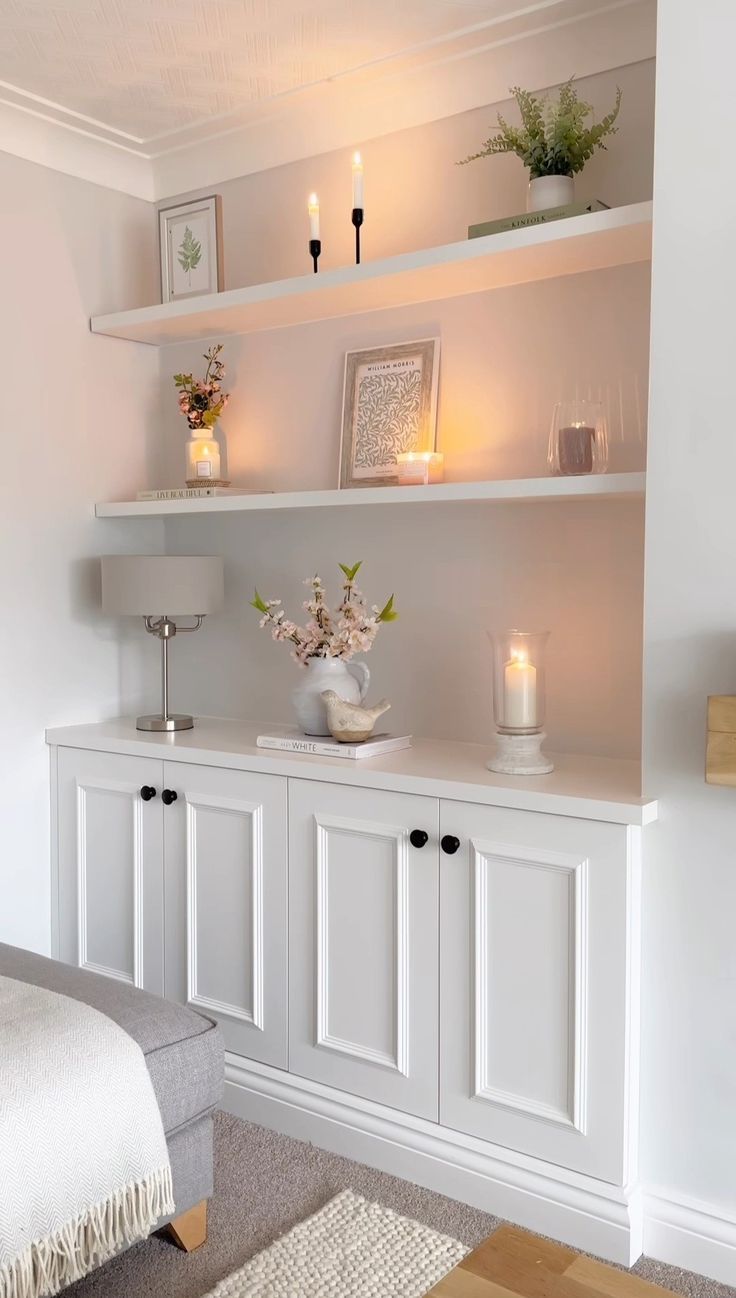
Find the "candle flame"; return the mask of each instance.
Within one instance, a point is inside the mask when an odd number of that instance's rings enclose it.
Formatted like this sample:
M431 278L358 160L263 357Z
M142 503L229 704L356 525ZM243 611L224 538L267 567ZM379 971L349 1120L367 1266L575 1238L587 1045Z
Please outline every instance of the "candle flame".
M360 152L356 150L353 156L353 168L360 168L363 166Z
M310 211L319 208L319 202L317 194L313 192L309 195L308 200L308 207Z
M511 661L521 664L525 664L528 660L526 650L514 647L511 647Z

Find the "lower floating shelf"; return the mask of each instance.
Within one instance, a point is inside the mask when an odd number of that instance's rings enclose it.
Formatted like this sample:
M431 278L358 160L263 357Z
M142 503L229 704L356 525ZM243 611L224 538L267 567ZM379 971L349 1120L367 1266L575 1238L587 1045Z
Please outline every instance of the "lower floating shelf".
M146 517L165 517L175 515L243 512L377 504L466 502L481 501L516 502L639 497L644 496L646 476L644 471L570 478L551 477L472 482L453 482L424 486L381 486L358 489L297 491L170 500L125 501L96 504L95 511L97 518Z

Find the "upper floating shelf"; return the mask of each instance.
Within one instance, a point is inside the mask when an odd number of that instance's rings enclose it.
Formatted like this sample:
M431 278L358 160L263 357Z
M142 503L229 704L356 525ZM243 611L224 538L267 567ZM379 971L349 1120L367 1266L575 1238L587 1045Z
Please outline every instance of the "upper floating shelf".
M221 513L381 504L474 501L521 502L537 500L573 500L594 497L600 499L643 496L645 489L645 472L577 477L554 477L472 482L454 482L424 486L394 486L270 493L157 501L126 501L96 504L95 511L97 518L140 517L167 517L171 515Z
M651 256L652 203L646 202L409 253L376 261L214 294L193 299L93 317L91 331L156 346L260 331L452 297L512 285L649 260Z

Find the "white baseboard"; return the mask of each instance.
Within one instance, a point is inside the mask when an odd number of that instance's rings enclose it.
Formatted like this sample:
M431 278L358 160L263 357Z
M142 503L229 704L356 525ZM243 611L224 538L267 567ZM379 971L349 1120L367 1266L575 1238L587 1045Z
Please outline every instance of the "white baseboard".
M225 1108L235 1115L385 1171L610 1260L630 1265L642 1252L641 1195L637 1187L621 1188L484 1142L426 1121L254 1062L227 1053Z
M644 1194L643 1252L649 1257L705 1275L730 1286L736 1286L736 1217L724 1217L721 1210L707 1204L672 1199L664 1192L652 1190Z

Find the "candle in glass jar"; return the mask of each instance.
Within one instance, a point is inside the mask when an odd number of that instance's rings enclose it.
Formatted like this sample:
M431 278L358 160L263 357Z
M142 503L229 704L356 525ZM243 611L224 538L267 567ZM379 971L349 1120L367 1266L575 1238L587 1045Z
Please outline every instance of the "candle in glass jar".
M524 650L512 651L511 660L506 664L504 672L504 729L531 729L537 725L537 669L529 663Z
M315 192L309 195L308 204L308 210L310 230L310 240L320 240L320 211L318 198Z
M577 475L593 473L593 449L596 429L582 422L576 422L571 425L560 429L558 442L559 472L564 475Z
M356 151L353 156L352 169L353 197L353 209L363 209L364 205L364 170L360 152Z
M397 454L397 477L400 485L424 485L443 481L444 471L444 457L442 453L427 451L416 451Z
M193 430L193 434L187 444L187 481L220 480L220 455L218 443L206 430Z

